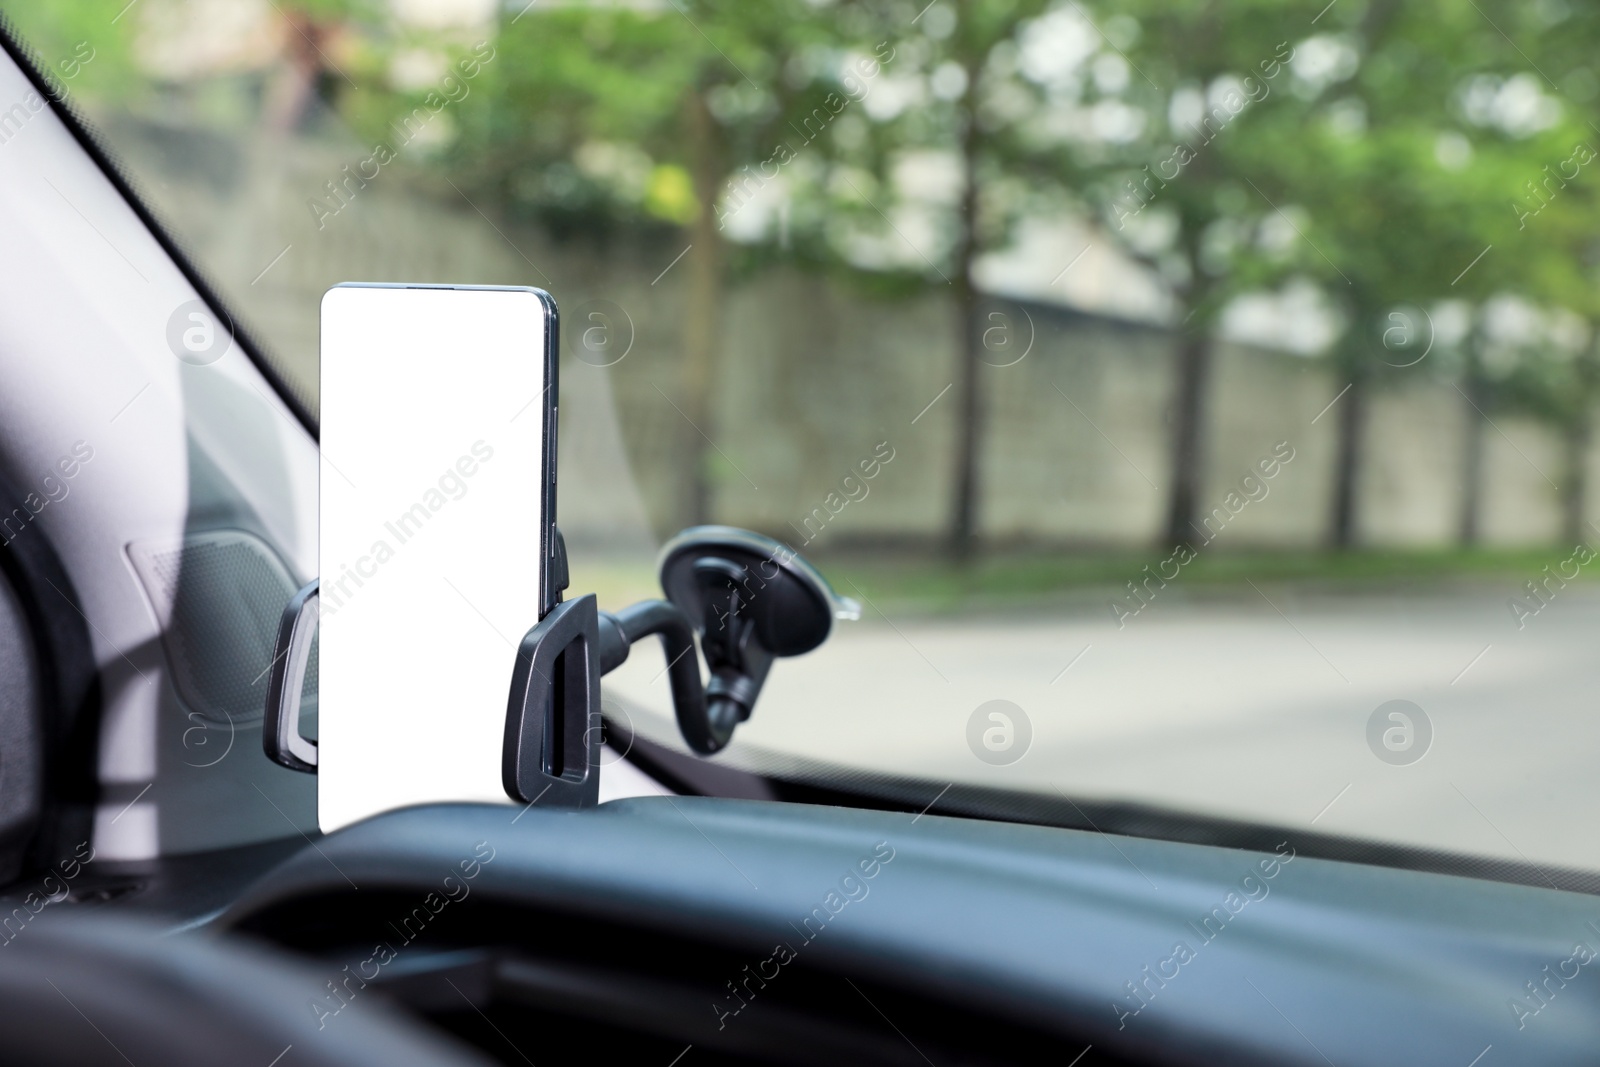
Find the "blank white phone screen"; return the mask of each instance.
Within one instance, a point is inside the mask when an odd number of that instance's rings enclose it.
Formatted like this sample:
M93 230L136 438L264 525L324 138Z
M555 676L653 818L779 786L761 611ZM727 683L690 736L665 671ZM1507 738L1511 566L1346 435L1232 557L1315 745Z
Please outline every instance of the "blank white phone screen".
M509 801L501 785L501 755L507 702L518 642L539 617L545 464L546 310L538 294L528 290L338 286L325 293L321 311L321 435L319 579L318 819L323 832L396 807L434 801Z

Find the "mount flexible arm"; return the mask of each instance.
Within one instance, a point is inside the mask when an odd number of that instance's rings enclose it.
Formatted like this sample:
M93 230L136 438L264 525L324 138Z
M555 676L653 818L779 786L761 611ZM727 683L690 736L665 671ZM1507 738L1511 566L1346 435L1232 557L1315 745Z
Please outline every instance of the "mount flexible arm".
M668 601L651 599L613 613L601 612L599 618L600 673L607 674L627 660L631 645L653 634L661 638L676 718L686 742L696 753L713 754L726 746L736 726L748 712L732 699L714 695L708 705L695 648L695 629L686 612Z

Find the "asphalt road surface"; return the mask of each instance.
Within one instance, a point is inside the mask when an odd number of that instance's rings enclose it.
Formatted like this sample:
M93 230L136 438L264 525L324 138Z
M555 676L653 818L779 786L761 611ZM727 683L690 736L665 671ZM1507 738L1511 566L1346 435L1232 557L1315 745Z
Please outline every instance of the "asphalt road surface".
M968 621L886 617L869 607L862 622L840 624L829 644L808 656L775 665L755 712L735 741L862 768L1109 800L1117 799L1525 861L1600 870L1600 715L1600 592L1569 587L1520 628L1506 601L1519 590L1489 583L1471 590L1310 596L1270 585L1205 604L1158 600L1119 630L1109 610L1003 613ZM666 680L652 648L606 679L613 692L669 714Z

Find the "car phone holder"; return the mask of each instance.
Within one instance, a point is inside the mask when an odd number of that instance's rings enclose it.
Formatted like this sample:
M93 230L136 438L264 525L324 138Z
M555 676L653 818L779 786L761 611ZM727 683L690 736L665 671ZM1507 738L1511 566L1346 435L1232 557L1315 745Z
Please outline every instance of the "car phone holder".
M270 664L263 734L263 745L267 756L275 762L292 770L315 774L318 762L317 742L303 737L299 724L303 686L319 615L319 579L313 579L292 597L282 614Z
M727 746L735 727L749 717L773 660L812 651L827 639L834 619L859 619L860 604L836 594L822 574L784 543L745 530L715 525L687 528L669 541L662 551L658 577L667 599L642 602L613 614L600 614L600 658L602 674L626 661L632 644L653 633L661 636L677 722L686 744L699 755L712 755ZM699 664L691 654L697 634L710 676L702 686Z
M682 531L663 548L658 576L667 599L644 601L614 613L598 612L593 594L558 603L521 640L513 670L502 754L502 784L512 798L558 806L587 807L597 803L600 738L600 677L626 662L633 644L655 634L661 639L677 723L687 745L699 755L712 755L727 746L735 727L749 717L774 659L811 652L828 637L834 619L859 619L859 603L837 595L819 571L780 541L727 526L699 526ZM262 745L269 759L291 769L316 774L317 746L299 732L301 694L317 617L317 582L313 580L290 600L282 616L272 661ZM551 575L558 599L569 583L566 547L558 529ZM711 677L703 682L695 648L697 636Z

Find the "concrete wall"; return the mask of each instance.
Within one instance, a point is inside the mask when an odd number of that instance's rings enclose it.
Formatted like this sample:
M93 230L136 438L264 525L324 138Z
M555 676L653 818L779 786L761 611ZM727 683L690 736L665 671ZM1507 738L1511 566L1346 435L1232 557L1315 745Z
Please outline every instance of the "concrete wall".
M184 218L197 257L222 283L293 375L314 384L317 304L322 290L340 280L462 281L545 285L556 295L573 336L591 300L621 307L634 335L626 359L603 369L564 357L562 514L597 532L645 524L661 535L679 524L688 443L699 438L679 409L680 316L688 274L681 264L660 274L683 248L677 232L560 244L526 227L491 222L459 191L401 163L388 168L319 228L306 202L358 154L292 140L247 151L227 141L130 125L116 134L158 208ZM938 537L949 509L956 404L953 390L928 407L955 378L953 311L939 293L893 303L869 299L822 278L780 270L737 281L730 293L711 437L717 520L792 536L855 466L887 440L895 456L868 485L869 495L832 518L817 543L854 540L925 541ZM1172 338L1158 330L1040 305L994 302L996 351L981 376L987 398L981 530L992 541L1126 546L1151 541L1161 526L1168 472ZM1271 483L1268 498L1245 509L1223 534L1230 545L1316 545L1327 525L1337 412L1316 418L1343 386L1320 360L1226 344L1217 353L1203 511L1215 506L1281 440L1291 443L1296 457ZM1380 545L1447 544L1457 523L1465 403L1451 381L1424 364L1387 382L1373 399L1361 500L1363 540ZM1559 536L1558 484L1564 477L1557 438L1526 419L1498 415L1487 434L1484 533L1490 544L1545 543Z

